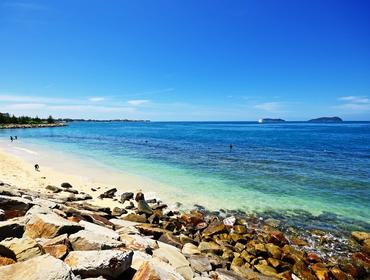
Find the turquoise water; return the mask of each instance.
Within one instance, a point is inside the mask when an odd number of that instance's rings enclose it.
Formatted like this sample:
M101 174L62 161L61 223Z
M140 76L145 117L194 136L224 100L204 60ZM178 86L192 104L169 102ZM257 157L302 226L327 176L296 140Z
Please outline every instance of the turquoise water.
M184 200L216 209L224 208L279 216L279 213L303 213L306 217L312 215L331 222L364 227L369 229L370 213L370 122L360 122L335 124L286 123L282 124L260 124L249 122L175 122L127 123L117 122L105 123L73 122L66 127L56 128L13 130L1 130L0 136L18 135L21 140L43 145L75 155L96 161L117 171L127 171L169 185L178 196L178 202ZM230 151L230 143L233 147Z

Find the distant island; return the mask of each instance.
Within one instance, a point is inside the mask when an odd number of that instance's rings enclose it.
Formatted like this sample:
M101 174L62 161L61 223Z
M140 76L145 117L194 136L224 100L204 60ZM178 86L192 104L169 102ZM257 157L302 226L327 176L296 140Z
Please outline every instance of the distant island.
M8 113L0 113L0 129L4 129L27 128L33 128L52 127L65 126L66 124L62 121L56 120L51 116L50 115L47 119L43 119L36 116L36 117L23 116L17 117Z
M279 119L267 118L261 118L263 119L259 119L258 122L261 123L280 123L285 122L285 120L278 118Z
M339 123L344 121L340 118L336 116L334 117L322 117L309 120L308 122L321 123Z

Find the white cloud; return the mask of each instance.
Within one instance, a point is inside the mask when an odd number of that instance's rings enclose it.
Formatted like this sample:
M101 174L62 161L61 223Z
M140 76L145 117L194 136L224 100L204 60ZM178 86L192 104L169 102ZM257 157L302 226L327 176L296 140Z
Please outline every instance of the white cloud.
M343 109L347 111L358 112L370 111L370 99L366 96L346 96L338 98L340 101L344 101L347 102L341 105L337 106L336 107L336 108Z
M283 108L283 104L280 102L265 102L267 103L263 103L255 105L254 108L262 110L269 112L278 112L282 110Z
M28 103L59 103L74 102L75 104L76 100L75 99L59 98L40 97L32 96L27 96L11 94L0 94L0 102L12 102L17 103L15 102Z
M96 113L114 113L112 112L121 113L132 113L136 111L136 109L135 108L127 107L118 107L102 106L82 105L51 105L53 106L48 106L47 108L54 111L65 111L91 113L89 112Z
M129 100L127 103L133 106L139 106L145 104L149 102L149 100L139 99L135 99L137 100Z
M352 103L357 103L370 104L370 99L365 96L343 96L345 97L340 97L339 100L346 101L348 101Z
M38 103L14 103L16 104L12 104L5 106L5 110L32 110L44 108L46 107L46 104Z
M89 101L94 102L100 102L105 100L105 98L103 97L92 97L88 99Z

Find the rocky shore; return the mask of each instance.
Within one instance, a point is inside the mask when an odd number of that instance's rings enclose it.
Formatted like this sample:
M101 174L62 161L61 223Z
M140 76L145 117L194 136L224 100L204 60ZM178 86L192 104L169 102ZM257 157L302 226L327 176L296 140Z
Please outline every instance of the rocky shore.
M345 240L338 240L321 231L311 231L312 240L308 241L294 234L294 229L289 233L281 231L281 221L272 219L262 219L254 215L244 215L236 213L211 213L200 207L186 212L170 208L162 202L155 199L146 200L143 193L119 193L113 188L101 193L98 188L91 188L91 194L82 192L68 183L64 183L59 186L48 185L43 193L21 188L0 182L0 279L14 280L33 279L131 279L135 280L188 279L204 280L209 279L229 280L250 279L318 279L322 280L369 279L370 267L370 232L352 232L352 236ZM95 199L119 201L121 206L112 208L93 205L91 201ZM335 253L341 246L341 254Z
M55 123L48 123L30 124L0 124L0 129L15 129L32 128L40 128L53 127L57 127L66 126L66 123L64 122L57 122Z

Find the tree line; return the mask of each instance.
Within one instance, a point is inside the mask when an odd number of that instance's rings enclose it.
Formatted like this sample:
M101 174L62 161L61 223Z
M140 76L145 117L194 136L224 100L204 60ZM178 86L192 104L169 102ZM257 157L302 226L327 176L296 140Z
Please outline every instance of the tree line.
M15 115L11 115L8 113L0 113L0 124L36 124L47 123L51 124L56 122L55 121L51 115L46 119L39 118L38 116L34 117L24 116L16 117Z

